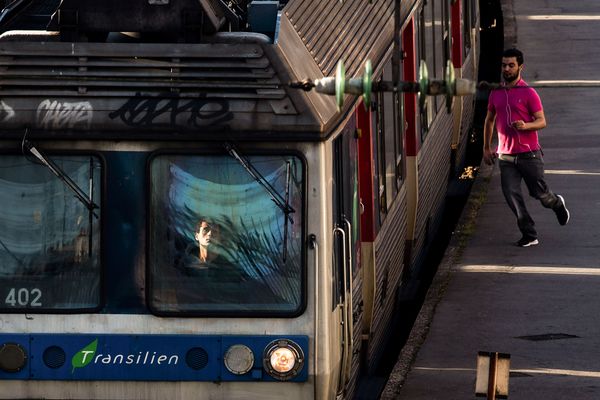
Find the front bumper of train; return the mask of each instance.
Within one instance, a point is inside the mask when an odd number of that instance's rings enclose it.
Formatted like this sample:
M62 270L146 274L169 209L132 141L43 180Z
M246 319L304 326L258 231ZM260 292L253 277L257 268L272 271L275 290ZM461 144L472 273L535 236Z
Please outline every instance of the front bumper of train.
M118 381L147 381L270 382L284 381L295 382L305 382L308 378L308 337L296 335L286 336L262 335L151 335L129 334L0 334L0 380Z

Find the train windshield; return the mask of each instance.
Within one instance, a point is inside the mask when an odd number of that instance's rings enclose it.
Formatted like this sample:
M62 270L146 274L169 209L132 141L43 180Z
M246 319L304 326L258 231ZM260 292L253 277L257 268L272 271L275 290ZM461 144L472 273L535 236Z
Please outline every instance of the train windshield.
M100 205L101 175L101 163L97 157L80 155L52 156L53 166L63 173L62 180L45 165L31 155L0 155L0 283L0 308L4 311L16 310L29 312L78 311L97 309L100 305L100 209L92 210L76 197L65 182L65 178L85 192L89 200L95 204Z
M233 155L160 155L152 159L150 166L151 187L149 260L150 306L153 311L160 314L218 315L263 314L292 315L300 310L302 297L302 247L304 167L299 157L292 155L244 155L242 160L237 152Z

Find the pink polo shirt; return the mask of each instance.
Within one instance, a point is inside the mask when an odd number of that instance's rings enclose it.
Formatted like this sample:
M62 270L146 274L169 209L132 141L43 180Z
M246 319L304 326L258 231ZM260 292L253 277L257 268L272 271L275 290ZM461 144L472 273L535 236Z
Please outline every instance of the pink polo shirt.
M518 120L522 120L526 122L530 122L534 120L533 113L543 110L542 104L539 96L533 88L520 88L504 89L493 90L490 94L488 102L488 110L496 112L496 126L498 133L498 144L497 153L504 154L515 154L538 150L540 149L537 131L520 131L512 127L511 123ZM527 83L521 79L517 82L516 86L526 87Z

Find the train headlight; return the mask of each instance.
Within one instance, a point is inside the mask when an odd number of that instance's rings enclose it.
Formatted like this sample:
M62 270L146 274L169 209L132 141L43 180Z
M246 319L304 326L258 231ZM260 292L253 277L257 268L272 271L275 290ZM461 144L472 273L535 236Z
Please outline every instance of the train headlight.
M296 376L301 370L304 364L304 355L300 346L291 340L284 339L280 339L269 343L265 349L263 355L263 366L269 375L279 380L289 380Z
M230 347L225 354L224 358L224 362L227 369L232 373L236 375L241 375L246 373L250 371L254 363L254 355L251 349L244 345L240 344L237 344Z

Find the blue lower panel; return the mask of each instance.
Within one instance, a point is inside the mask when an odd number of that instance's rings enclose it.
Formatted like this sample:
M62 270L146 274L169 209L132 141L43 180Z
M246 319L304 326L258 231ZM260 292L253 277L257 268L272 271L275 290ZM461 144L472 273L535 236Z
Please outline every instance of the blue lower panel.
M283 338L295 341L302 349L305 360L308 355L308 338L304 336L231 336L160 335L52 334L1 334L0 339L0 346L17 344L27 356L22 370L12 372L0 371L0 379L45 380L124 380L161 381L275 381L264 370L262 364L263 352L266 346L274 340ZM244 344L254 352L254 366L248 373L241 375L232 374L224 367L223 356L230 346L236 344ZM308 374L307 362L296 376L289 381L306 382Z

